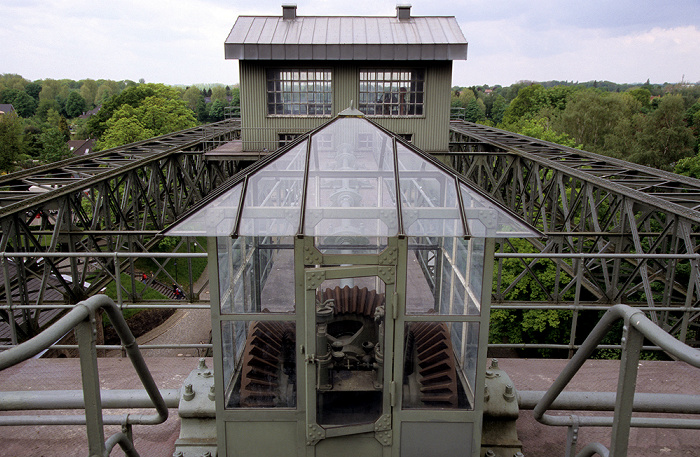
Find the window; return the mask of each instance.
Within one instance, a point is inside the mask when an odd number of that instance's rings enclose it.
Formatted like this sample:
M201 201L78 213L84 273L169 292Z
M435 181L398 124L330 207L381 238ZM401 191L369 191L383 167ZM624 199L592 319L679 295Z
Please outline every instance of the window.
M388 116L422 116L424 112L424 70L418 69L389 69L383 70L360 70L359 108L365 115Z
M267 73L267 115L330 116L332 111L331 71L326 69L269 69Z

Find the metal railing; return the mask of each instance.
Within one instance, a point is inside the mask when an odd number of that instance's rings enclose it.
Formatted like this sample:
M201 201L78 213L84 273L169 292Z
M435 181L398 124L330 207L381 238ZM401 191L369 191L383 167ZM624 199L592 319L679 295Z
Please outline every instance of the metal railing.
M681 343L656 325L639 310L625 305L616 305L608 310L546 393L540 397L533 409L534 418L545 425L569 427L566 457L573 455L576 443L574 437L579 427L613 427L610 451L599 443L588 444L575 456L584 457L598 454L604 457L623 457L627 455L630 427L659 428L681 428L700 429L700 419L688 419L649 417L632 417L632 412L651 412L700 414L700 398L696 396L674 395L657 395L635 396L636 381L642 345L645 337L672 357L700 369L700 351ZM589 359L605 336L610 332L616 322L620 320L624 322L622 341L622 354L616 394L593 394L600 404L592 407L590 397L585 399L570 393L555 407L563 409L599 411L609 409L610 402L614 400L614 416L579 416L575 415L559 416L546 413L562 395L564 389L583 365ZM521 397L521 408L532 407L532 402L539 394L522 392Z
M490 343L489 348L522 349L546 349L567 351L570 357L582 345L577 338L582 322L580 315L585 312L604 312L612 306L604 302L594 302L582 300L578 292L571 299L539 303L506 300L493 302L492 310L555 310L570 311L572 315L567 333L562 341L546 343L524 342L508 342ZM567 287L573 291L579 291L583 288L585 264L588 259L633 259L640 262L649 262L655 259L670 258L689 261L693 264L700 263L700 254L573 253L526 253L496 252L495 256L497 261L509 259L548 260L564 259L570 261L574 272ZM211 308L209 301L199 298L204 289L195 290L194 283L198 278L190 278L182 285L189 300L170 300L129 302L125 300L121 274L115 274L116 294L115 301L120 310L133 309L171 309L178 310ZM48 258L97 257L114 259L114 265L127 258L182 259L207 258L208 254L204 252L174 253L136 252L91 253L41 252L2 252L0 256L0 264L9 258L43 257ZM686 302L677 306L653 306L642 302L635 307L653 318L660 313L674 313L678 319L678 327L674 332L681 342L686 342L689 328L700 313L692 298L695 294L693 279L696 275L693 271L687 285ZM5 303L0 306L0 311L11 313L17 310L71 309L73 305L52 303L25 305L15 304L6 297ZM141 350L158 349L196 349L200 351L208 351L213 347L208 343L143 344ZM63 350L77 350L77 345L59 344L51 348ZM121 350L122 346L101 344L96 347L101 350ZM599 345L599 349L622 349L620 344ZM646 345L643 350L660 351L657 346ZM0 351L14 346L0 345ZM135 276L136 271L129 271L130 276ZM500 293L497 283L495 293ZM524 280L528 274L524 274L520 279Z
M108 456L117 443L128 457L138 457L131 436L131 426L135 424L144 425L157 425L168 419L168 408L149 371L133 336L119 308L110 298L104 295L96 295L78 304L56 323L32 339L0 354L0 370L13 366L38 354L49 347L69 331L75 329L80 349L80 361L85 415L44 415L39 419L35 416L12 416L0 417L0 425L34 425L38 422L49 425L86 425L90 456ZM95 340L95 313L99 310L105 311L116 330L130 360L156 411L153 415L135 414L103 416ZM123 430L104 440L104 424L122 425ZM44 407L53 407L53 401L47 399Z

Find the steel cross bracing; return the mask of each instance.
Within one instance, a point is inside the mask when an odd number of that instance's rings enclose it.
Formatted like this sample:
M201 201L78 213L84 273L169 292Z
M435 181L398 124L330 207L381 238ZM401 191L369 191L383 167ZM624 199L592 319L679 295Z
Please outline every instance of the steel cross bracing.
M505 284L497 277L494 303L514 303L518 282L529 278L530 287L537 288L545 303L522 303L522 306L558 306L574 310L574 327L577 310L625 303L647 307L652 320L686 340L688 328L698 317L700 278L698 274L697 239L700 221L700 180L686 177L468 122L451 122L450 159L453 167L522 217L546 233L547 239L534 241L530 252L540 252L539 257L519 258L521 272L515 281ZM556 277L553 284L544 284L536 271L554 262ZM505 241L500 244L501 253L518 251L512 243ZM570 338L575 339L575 327ZM498 268L504 266L501 258Z
M14 342L38 330L41 320L41 306L50 303L75 303L94 294L115 278L115 262L119 272L126 269L133 273L133 259L98 257L88 253L147 252L156 241L156 235L184 212L239 170L240 164L233 160L207 161L203 153L224 142L240 138L240 120L231 119L31 169L0 177L0 247L2 267L0 274L0 319L12 328L10 339ZM17 256L11 253L54 253L54 256L39 257ZM169 260L153 259L159 270ZM66 253L65 257L55 257L55 253ZM138 294L132 294L131 300L139 300ZM68 255L83 252L84 256Z

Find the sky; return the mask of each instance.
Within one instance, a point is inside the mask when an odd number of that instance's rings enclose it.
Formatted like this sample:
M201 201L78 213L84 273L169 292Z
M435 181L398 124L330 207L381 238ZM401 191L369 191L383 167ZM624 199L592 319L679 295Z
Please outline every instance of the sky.
M212 83L234 84L238 82L237 61L224 59L224 42L238 15L281 15L283 3L296 3L299 16L330 15L394 16L396 3L411 3L413 16L455 16L469 44L467 60L454 62L453 85L510 85L522 80L535 81L563 80L574 81L608 80L619 83L657 83L700 82L700 0L392 0L258 0L252 1L228 0L0 0L0 73L14 73L29 79L96 79L129 80L181 85Z

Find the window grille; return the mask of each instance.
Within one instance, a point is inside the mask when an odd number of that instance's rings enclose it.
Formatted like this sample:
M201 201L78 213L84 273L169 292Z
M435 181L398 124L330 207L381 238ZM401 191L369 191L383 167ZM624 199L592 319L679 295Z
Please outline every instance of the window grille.
M326 69L268 69L267 74L267 115L316 116L330 116L332 112L332 96L331 71Z
M359 109L366 115L383 116L424 116L424 69L366 69L360 71Z

